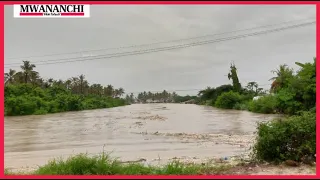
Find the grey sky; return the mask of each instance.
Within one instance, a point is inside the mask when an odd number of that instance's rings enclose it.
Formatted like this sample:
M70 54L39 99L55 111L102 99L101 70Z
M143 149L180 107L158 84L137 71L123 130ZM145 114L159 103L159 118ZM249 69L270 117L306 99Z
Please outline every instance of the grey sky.
M279 23L287 21L316 17L316 9L315 5L257 6L213 5L199 6L157 6L125 6L108 5L104 6L92 6L90 11L91 17L87 19L14 19L12 6L5 7L5 64L18 62L23 59L6 59L10 57L21 57L108 48L157 42L224 32ZM117 87L122 87L128 92L163 90L197 89L231 83L226 76L229 70L230 62L234 61L238 69L239 79L243 85L250 81L256 81L260 84L270 84L269 80L272 76L271 70L275 69L281 64L285 63L293 67L295 61L304 62L311 61L316 54L316 34L315 25L235 40L182 49L177 50L116 58L58 64L54 64L37 66L36 70L45 78L66 79L70 77L85 74L87 80L92 83L99 83L103 85L111 84ZM68 57L82 57L81 53L76 55L29 58L24 60L36 61L48 59L58 59ZM137 50L136 48L113 51L92 52L92 55ZM178 94L195 94L196 90L189 92L178 92ZM232 36L236 34L228 34L223 37ZM201 39L206 40L221 37L217 37ZM156 47L151 46L139 49ZM171 43L162 45L175 45ZM267 89L270 86L262 86ZM254 31L241 32L249 33Z

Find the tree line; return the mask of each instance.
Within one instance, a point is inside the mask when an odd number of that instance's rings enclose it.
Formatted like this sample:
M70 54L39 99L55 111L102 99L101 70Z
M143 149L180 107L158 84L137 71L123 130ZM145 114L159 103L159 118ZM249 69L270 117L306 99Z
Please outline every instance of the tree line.
M146 91L138 93L137 97L136 95L135 97L133 93L129 94L131 95L126 95L125 99L129 104L138 103L180 103L185 102L191 100L196 100L199 98L196 96L192 96L188 95L184 96L179 95L175 92L173 92L171 93L165 90L161 91L163 92L157 92L153 93L149 91L150 92L146 92Z
M85 79L85 75L82 74L77 77L72 77L64 81L60 79L55 81L53 78L45 79L40 76L39 72L35 71L36 66L28 61L23 61L23 65L21 65L21 71L18 71L11 69L6 73L5 72L4 77L5 85L30 84L39 87L43 88L47 88L55 86L61 87L71 91L73 94L89 95L108 96L113 98L120 97L125 93L123 88L116 89L111 85L107 85L105 88L103 85L94 83L90 85L88 81Z
M58 81L51 78L45 79L40 76L40 73L35 70L36 66L28 61L23 61L19 71L11 69L6 73L4 74L5 90L5 115L19 115L42 114L69 111L73 111L90 109L114 107L116 106L125 105L125 101L120 98L125 92L123 88L115 88L111 85L104 86L96 83L91 84L85 79L85 75L82 74L77 77L72 77L64 81L60 79Z

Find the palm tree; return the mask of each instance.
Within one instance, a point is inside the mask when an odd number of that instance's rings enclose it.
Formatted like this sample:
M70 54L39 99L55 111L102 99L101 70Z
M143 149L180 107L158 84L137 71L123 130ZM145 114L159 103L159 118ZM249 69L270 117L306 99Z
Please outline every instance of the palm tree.
M287 68L289 67L286 64L280 65L279 69L271 71L272 73L276 74L276 76L269 79L273 81L271 87L271 92L274 92L281 88L285 87L287 85L289 78L293 77L293 69Z
M113 92L113 97L118 97L119 95L119 90L117 89L116 88Z
M101 84L97 84L97 92L99 96L102 96L103 94L103 86Z
M120 98L124 93L125 93L123 88L119 88L118 90L118 94Z
M139 93L137 96L138 102L142 102L143 100L143 93Z
M103 93L103 86L100 84L92 84L90 87L90 93L101 96Z
M133 104L135 102L134 95L132 92L130 95L130 99Z
M78 88L79 81L78 77L73 77L70 79L71 83L71 89L73 93L79 93L79 89L78 91L79 86Z
M126 102L131 104L132 102L129 95L127 94L125 98Z
M147 92L145 90L143 93L143 102L145 103L147 99Z
M153 94L149 91L147 95L147 99L149 99L153 97ZM152 100L153 100L153 99L152 98Z
M9 84L7 83L11 84L15 82L13 81L16 79L14 79L16 72L16 71L12 69L9 69L9 72L4 74L5 82L5 84Z
M38 72L33 72L35 73L31 73L30 76L30 82L34 85L38 84L39 82L40 77Z
M23 77L24 83L28 83L29 80L30 82L30 78L31 74L38 73L32 70L36 67L34 64L30 64L30 62L28 61L23 61L23 65L21 66L20 66L23 71Z
M107 85L107 86L104 91L104 94L107 96L112 97L113 95L114 89L112 85Z
M178 96L176 92L175 91L173 92L172 93L170 97L170 101L173 102L174 102L177 96Z
M20 83L24 83L24 75L22 71L18 72L14 75L14 82Z
M80 85L79 83L80 87L80 94L83 94L84 90L84 86L88 83L85 82L85 77L82 73L79 77L79 81Z
M72 83L70 79L66 80L64 84L65 84L65 87L69 90L71 87L71 83Z

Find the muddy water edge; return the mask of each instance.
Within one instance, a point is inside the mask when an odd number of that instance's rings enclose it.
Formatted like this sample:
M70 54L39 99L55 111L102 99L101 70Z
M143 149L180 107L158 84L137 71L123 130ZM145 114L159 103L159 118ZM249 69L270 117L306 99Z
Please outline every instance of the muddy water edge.
M241 156L247 155L255 137L256 123L272 120L276 115L257 114L245 111L223 110L211 107L188 104L136 104L128 106L106 109L32 116L5 117L5 166L11 170L32 169L40 165L47 163L49 159L60 157L65 158L78 153L87 153L91 155L97 155L103 151L110 152L112 157L118 157L123 161L131 161L142 160L146 163L155 165L166 163L173 159L179 159L183 161L201 162L215 158Z

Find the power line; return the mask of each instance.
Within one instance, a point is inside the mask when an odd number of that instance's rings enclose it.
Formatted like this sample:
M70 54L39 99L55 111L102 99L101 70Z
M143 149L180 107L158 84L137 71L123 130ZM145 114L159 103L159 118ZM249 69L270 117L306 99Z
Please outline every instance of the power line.
M104 58L108 58L125 56L132 55L148 53L151 53L147 51L155 52L167 50L184 48L187 47L199 45L206 44L223 41L236 39L251 36L269 33L288 29L300 27L310 25L315 23L315 20L314 22L310 22L286 27L270 30L262 31L254 33L247 34L224 38L213 40L205 41L201 41L192 43L166 47L149 49L136 51L126 52L120 53L116 53L101 55L95 56L93 56L98 58L95 58L84 59L74 58L67 58L63 59L51 60L41 61L44 62L57 61L64 60L68 60L77 59L74 61L83 61L99 59ZM37 64L39 65L52 64L70 62L75 62L73 61L65 61L63 62L57 62L51 63ZM110 55L112 56L107 56Z
M314 20L314 18L308 18L304 19L287 21L275 24L267 25L256 27L244 29L237 30L226 32L214 34L210 34L199 36L192 37L188 38L179 39L168 41L163 41L151 43L136 45L124 46L111 48L97 49L90 50L80 51L65 53L48 54L44 55L35 56L17 57L11 57L6 59L24 59L28 58L45 57L55 56L64 55L77 54L81 53L94 52L100 51L115 50L130 48L142 47L147 46L160 44L176 42L180 42L182 41L196 39L214 36L226 34L230 33L239 32L257 29L262 28L271 27L279 25L287 24L289 23L296 22L304 20Z
M85 61L103 59L111 58L116 57L130 56L134 55L145 54L154 52L158 52L177 49L181 49L196 46L214 43L220 42L237 39L247 37L259 35L266 34L273 32L277 32L285 30L290 29L307 26L310 25L315 24L315 21L312 22L304 23L296 25L288 26L280 28L268 30L252 33L223 38L211 40L194 42L186 44L182 44L173 46L170 46L158 48L148 49L136 51L117 53L108 54L95 56L93 56L97 58L85 58L87 59L81 58L83 59L75 58L69 58L53 60L41 61L44 62L48 62L50 63L36 64L37 65L42 65L55 64L71 62ZM7 67L4 68L16 67L20 67L18 66L11 66ZM60 60L70 60L68 61L62 61ZM62 62L56 62L58 61Z
M295 25L280 28L252 33L234 36L232 37L223 38L211 40L194 42L193 43L183 44L158 48L148 49L136 51L132 51L119 53L114 53L102 55L95 56L93 56L97 58L78 59L80 58L67 58L63 59L51 60L41 61L44 62L48 62L50 63L36 64L37 65L42 65L55 64L71 62L83 61L94 60L111 58L115 57L119 57L135 55L144 54L169 50L180 49L196 46L207 44L237 39L247 37L259 35L263 34L267 34L273 32L283 31L284 30L296 28L310 25L315 24L315 20L311 22ZM19 66L9 66L4 68L17 67L21 67ZM62 61L60 60L68 60L70 61ZM56 62L60 61L62 62Z

